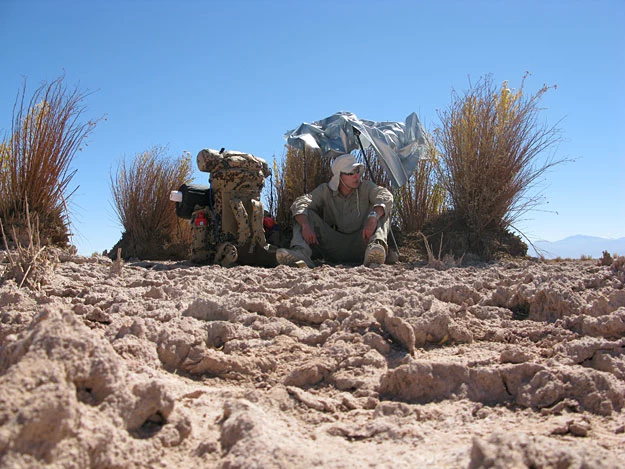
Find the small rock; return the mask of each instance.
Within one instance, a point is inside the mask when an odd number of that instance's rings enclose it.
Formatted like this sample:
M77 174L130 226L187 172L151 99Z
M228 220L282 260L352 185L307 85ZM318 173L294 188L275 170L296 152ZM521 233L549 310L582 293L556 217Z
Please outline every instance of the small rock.
M590 430L590 425L586 422L572 422L569 426L569 432L575 436L583 437L587 436L587 435Z
M508 348L501 353L500 358L500 363L516 363L514 364L524 363L530 361L532 357L532 355L524 350L520 347L511 347L513 348Z
M102 311L99 307L95 307L92 311L88 312L85 317L89 320L95 322L106 324L111 324L112 320L111 316L106 312Z
M564 435L568 433L569 433L570 422L566 421L559 421L553 429L552 428L551 434L556 435Z

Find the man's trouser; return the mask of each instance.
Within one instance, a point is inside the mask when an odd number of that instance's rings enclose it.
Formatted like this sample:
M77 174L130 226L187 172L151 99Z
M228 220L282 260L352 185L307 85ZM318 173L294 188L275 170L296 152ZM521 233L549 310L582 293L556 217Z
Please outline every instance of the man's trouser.
M307 214L309 223L314 231L319 242L319 245L309 246L303 238L300 225L295 221L291 247L300 249L312 258L322 258L330 262L362 263L367 245L362 238L362 228L353 233L347 234L338 232L329 225L315 212L308 210ZM387 249L387 238L390 226L389 216L383 223L378 220L378 226L368 242L377 241Z

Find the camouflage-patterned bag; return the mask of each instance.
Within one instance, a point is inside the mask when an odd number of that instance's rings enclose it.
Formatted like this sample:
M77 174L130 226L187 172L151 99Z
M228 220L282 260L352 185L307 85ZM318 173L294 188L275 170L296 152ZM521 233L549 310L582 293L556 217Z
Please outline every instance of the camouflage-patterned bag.
M271 174L267 163L262 159L250 154L234 151L203 149L197 156L198 170L210 173L211 203L207 206L196 206L191 218L194 242L192 247L191 258L192 262L229 265L235 262L254 265L275 265L275 257L266 241L263 224L264 208L260 199L265 178Z

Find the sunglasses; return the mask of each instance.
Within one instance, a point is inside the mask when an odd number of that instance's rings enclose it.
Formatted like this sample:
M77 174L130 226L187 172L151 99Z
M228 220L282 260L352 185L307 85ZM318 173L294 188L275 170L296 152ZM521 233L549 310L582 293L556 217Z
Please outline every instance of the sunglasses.
M360 166L353 171L348 173L346 172L342 172L341 174L348 176L352 176L361 173Z

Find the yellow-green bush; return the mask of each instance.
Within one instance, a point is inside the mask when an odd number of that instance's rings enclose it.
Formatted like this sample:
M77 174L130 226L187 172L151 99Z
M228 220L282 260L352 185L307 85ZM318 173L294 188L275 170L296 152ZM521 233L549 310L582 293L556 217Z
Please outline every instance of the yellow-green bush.
M497 248L501 234L512 228L521 215L534 208L541 202L540 193L534 193L541 176L550 168L563 161L554 161L548 157L539 161L540 156L558 140L558 130L554 127L548 127L538 122L539 102L550 87L544 86L534 94L524 94L525 75L519 90L509 90L507 81L498 87L493 82L491 77L487 77L474 84L461 96L454 92L450 107L440 112L441 126L435 132L437 146L441 157L439 180L449 195L456 226L467 232L467 250L489 259Z

